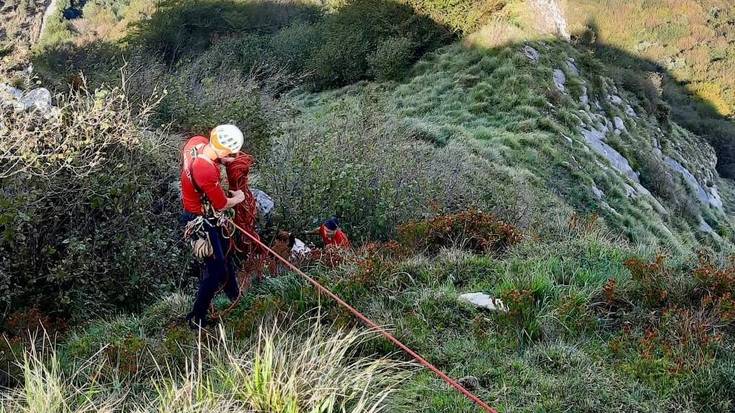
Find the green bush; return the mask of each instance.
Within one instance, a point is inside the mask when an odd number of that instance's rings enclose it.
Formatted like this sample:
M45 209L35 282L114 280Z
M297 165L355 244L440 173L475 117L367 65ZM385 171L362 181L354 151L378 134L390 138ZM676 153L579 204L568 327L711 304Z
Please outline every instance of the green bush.
M292 73L302 73L309 58L320 45L322 39L317 25L312 24L305 22L297 22L284 28L271 37L269 45L275 62L278 66L283 68Z
M314 20L319 14L319 9L305 4L268 2L243 2L227 0L166 0L160 4L154 15L137 23L128 39L132 44L136 44L163 56L165 61L172 64L185 56L195 56L211 46L221 37L246 34L272 34L298 20Z
M438 149L429 144L413 139L408 130L386 114L385 109L371 92L339 98L328 107L305 113L296 120L282 124L283 133L275 138L269 156L259 165L259 179L254 183L274 197L279 219L292 230L303 230L336 213L340 216L354 239L384 239L393 235L398 224L439 212L483 206L484 187L490 185L486 171L478 167L467 173L453 173L465 166L470 169L472 165L468 153L457 147Z
M172 184L177 180L176 154L167 149L179 146L167 137L141 129L138 121L145 122L145 116L134 121L131 109L120 90L100 90L93 94L82 92L59 98L59 114L49 113L47 119L35 113L16 113L6 110L0 113L0 120L7 128L0 141L0 151L9 162L1 164L0 221L0 285L5 313L29 307L37 307L47 314L68 316L75 321L103 311L126 309L139 309L173 287L190 261L180 242L177 220L179 210L178 191Z
M414 47L409 39L401 37L393 37L386 39L379 43L375 51L370 54L367 58L371 73L376 79L383 80L393 80L401 78L407 70L413 58Z
M403 71L408 64L412 63L422 55L450 41L452 36L447 29L437 24L428 17L419 15L409 6L387 0L353 0L325 17L321 24L322 44L309 59L307 70L312 74L314 87L321 89L353 83L370 77L372 69L378 69L379 73L388 74ZM391 58L385 50L392 42L395 47L396 42L401 42L402 51ZM392 62L398 64L396 68L387 68Z

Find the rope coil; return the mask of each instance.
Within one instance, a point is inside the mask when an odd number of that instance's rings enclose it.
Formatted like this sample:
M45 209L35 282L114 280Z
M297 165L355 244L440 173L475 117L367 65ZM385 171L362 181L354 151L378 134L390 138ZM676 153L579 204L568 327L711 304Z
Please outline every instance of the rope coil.
M263 250L270 254L283 263L285 266L299 275L315 287L319 292L323 293L331 298L351 313L371 329L376 331L410 356L422 365L434 373L449 385L469 399L487 413L498 413L497 411L482 400L446 374L412 350L387 331L361 313L314 279L299 269L286 259L277 254L269 247L262 243L257 235L253 235L246 231L230 219L230 223L237 229Z

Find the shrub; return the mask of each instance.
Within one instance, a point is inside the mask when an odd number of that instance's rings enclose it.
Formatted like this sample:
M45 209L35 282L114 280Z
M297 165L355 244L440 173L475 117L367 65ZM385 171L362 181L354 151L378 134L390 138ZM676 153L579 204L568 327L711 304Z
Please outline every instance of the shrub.
M522 239L521 234L514 227L499 220L494 215L475 210L471 210L454 214L441 215L431 219L402 225L399 229L399 241L410 248L436 253L440 248L458 247L479 253L496 252L502 252Z
M131 44L140 45L154 53L161 54L166 62L172 65L184 56L195 56L208 48L220 38L233 35L273 33L297 20L314 20L319 14L318 8L304 4L268 2L243 2L223 0L168 0L159 4L156 12L148 19L144 19L136 23L128 39Z
M645 305L651 307L662 307L667 303L669 298L670 278L664 263L664 256L658 255L654 261L649 263L643 261L637 258L629 258L624 263L625 267L630 271L634 285L634 294L638 299L642 300Z
M409 66L413 58L414 47L409 39L401 37L394 37L386 39L379 43L375 51L370 54L367 59L370 71L375 78L381 80L393 80L401 78L405 73Z
M300 73L306 70L306 64L309 58L322 43L322 37L318 25L305 22L297 22L284 28L275 34L270 38L270 47L276 64L285 67L290 73Z
M398 224L423 217L430 213L463 209L483 205L485 170L478 168L477 175L465 173L461 166L470 164L467 153L456 148L439 150L428 144L412 139L407 130L387 114L372 92L366 92L337 99L333 105L312 109L304 108L304 113L295 120L282 123L282 134L274 139L271 151L266 159L259 164L259 175L254 184L269 193L274 199L276 206L276 221L286 223L292 231L307 230L331 215L337 214L353 239L384 239L394 236Z
M254 78L241 75L238 71L217 70L209 71L201 70L193 63L172 76L167 76L167 93L155 115L154 121L158 124L170 124L177 131L190 135L198 134L208 136L209 132L214 126L224 123L232 123L240 127L246 136L244 150L257 154L265 153L270 135L270 127L262 100L263 94L258 82Z
M344 85L368 78L371 74L370 55L378 68L388 70L385 66L389 61L401 65L388 71L400 71L425 53L435 49L452 39L450 33L427 17L418 15L410 6L387 0L352 0L325 17L320 26L322 37L322 44L310 58L306 67L311 76L314 87L320 89ZM390 57L383 50L377 51L381 46L385 48L392 42L400 38L406 39L400 41L404 50ZM381 64L377 62L385 58Z
M177 180L176 154L166 149L178 146L165 136L143 130L140 124L151 111L144 109L135 115L120 89L89 91L84 90L59 97L57 109L48 111L46 119L37 112L15 113L7 110L0 113L0 122L7 128L0 141L2 191L0 195L0 232L0 286L4 291L2 303L13 311L34 306L50 316L72 316L73 321L107 310L140 308L169 288L188 263L187 255L183 253L176 224L179 206L177 189L170 184Z

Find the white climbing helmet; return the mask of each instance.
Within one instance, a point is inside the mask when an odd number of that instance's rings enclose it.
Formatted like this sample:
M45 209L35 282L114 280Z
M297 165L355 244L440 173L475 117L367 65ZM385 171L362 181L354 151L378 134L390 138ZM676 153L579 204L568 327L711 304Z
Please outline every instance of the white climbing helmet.
M237 126L230 124L225 124L218 126L211 131L210 138L210 142L217 150L226 150L232 153L239 152L243 144L244 140L243 134Z

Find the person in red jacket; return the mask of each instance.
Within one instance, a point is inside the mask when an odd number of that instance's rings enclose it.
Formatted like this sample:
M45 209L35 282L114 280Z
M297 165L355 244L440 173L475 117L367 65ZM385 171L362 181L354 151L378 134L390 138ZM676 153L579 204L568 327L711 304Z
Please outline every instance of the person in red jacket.
M309 232L312 233L318 233L321 237L324 243L325 247L350 248L350 242L345 232L340 229L338 217L333 217L326 221L319 227Z
M182 223L186 224L202 216L200 240L208 240L198 245L202 248L195 248L195 254L204 261L196 298L192 310L186 317L192 329L207 326L207 312L213 297L224 282L224 290L230 300L236 300L239 295L239 290L234 267L228 252L228 244L213 213L234 207L245 199L245 194L241 191L225 192L221 185L220 165L232 162L230 155L240 152L244 139L242 132L235 125L220 125L211 131L209 139L203 136L195 136L189 139L183 149L183 161L180 175L183 212Z

